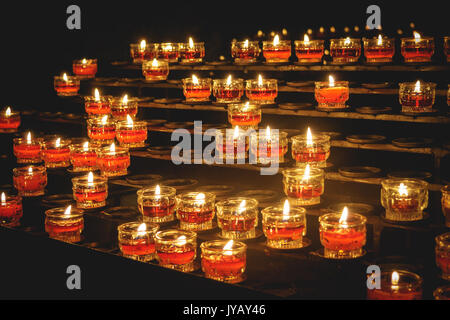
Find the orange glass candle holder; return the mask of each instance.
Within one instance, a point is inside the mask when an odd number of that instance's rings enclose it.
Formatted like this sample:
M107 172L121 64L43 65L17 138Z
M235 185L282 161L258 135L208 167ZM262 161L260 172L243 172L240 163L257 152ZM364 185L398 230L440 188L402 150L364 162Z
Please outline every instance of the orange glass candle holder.
M116 135L116 121L107 115L100 117L89 118L87 121L87 136L91 139L92 143L101 145L102 144L108 144L114 142Z
M111 98L107 96L100 96L98 89L95 89L94 94L94 96L88 96L84 97L85 105L85 109L86 113L90 116L95 116L106 115L111 113Z
M240 129L238 125L233 129L218 129L215 133L216 155L224 159L232 161L237 160L245 160L247 157L247 153L249 149L248 137L245 134L244 130Z
M250 136L250 150L255 157L258 163L265 164L271 162L277 162L281 163L284 162L284 157L288 150L288 143L287 132L275 130L268 129L262 130L260 128L259 132L252 132Z
M17 159L17 163L23 164L40 163L42 160L41 156L41 152L43 139L39 138L32 138L29 132L26 138L13 138L13 152Z
M71 141L59 138L55 139L47 140L42 141L42 159L44 160L46 168L59 168L66 167L70 166L70 148L69 148Z
M316 135L308 137L308 133L306 136L302 135L298 135L291 138L292 144L291 150L292 154L292 158L296 161L297 166L305 166L308 164L314 167L319 167L323 168L326 167L326 162L330 155L331 146L330 141L330 137L326 135Z
M233 41L231 44L231 54L236 64L249 64L256 63L261 52L259 45L259 41L252 41L246 40L244 41Z
M21 119L20 114L19 112L13 112L10 107L8 107L0 111L0 133L9 133L16 132L21 123Z
M136 98L128 98L128 94L124 96L119 98L119 97L112 98L111 103L111 115L112 115L114 119L122 120L127 118L127 114L128 115L133 118L135 117L138 111L138 99Z
M420 300L422 297L422 285L423 281L420 276L412 272L404 270L394 270L396 271L381 272L381 289L367 289L367 300Z
M72 165L74 172L93 171L97 169L97 161L96 146L91 145L87 142L83 142L85 143L72 144L69 146L70 152L70 161Z
M406 38L401 38L401 53L404 58L405 63L430 62L432 57L434 53L435 46L433 37L422 37L418 34L416 32L414 37Z
M242 240L255 238L256 234L256 228L258 225L258 201L252 198L234 197L223 201L218 202L216 205L216 209L218 225L221 230L221 237L227 239Z
M216 99L216 103L235 103L239 102L244 93L244 83L243 79L232 79L230 75L227 79L213 79L213 94Z
M160 43L158 49L158 59L162 59L166 60L170 63L177 63L180 56L180 52L179 45L178 43L173 43L167 42L165 43Z
M418 81L416 82L407 82L399 83L399 101L402 107L402 112L411 113L425 113L432 112L435 99L436 83L428 82L424 82Z
M193 42L192 38L190 38L188 43L181 43L179 44L180 56L180 62L184 64L195 64L202 63L203 59L205 56L205 47L204 42Z
M263 55L267 63L284 63L288 62L291 55L291 40L280 40L276 34L273 41L263 41Z
M84 228L84 222L83 213L76 209L70 206L66 208L54 208L50 209L45 212L45 230L48 234L50 238L66 242L75 243L81 241L81 234Z
M73 71L74 75L78 77L80 79L87 79L94 78L97 72L98 65L97 63L97 59L82 59L80 60L74 60L73 63Z
M182 230L201 231L208 230L213 228L213 221L215 214L215 194L207 192L206 193L194 192L188 192L176 196L177 217L180 222L180 229Z
M442 194L441 203L442 211L445 218L445 223L446 227L450 227L450 185L445 185L441 190Z
M274 101L278 94L278 85L276 79L263 79L260 75L257 80L246 80L246 95L248 99L249 99L251 103L260 104L274 104Z
M348 63L353 63L357 62L361 54L361 44L360 39L351 38L347 38L335 39L330 39L330 54L333 60L333 63L345 64Z
M157 54L158 48L158 44L154 43L148 43L144 40L143 39L140 43L134 44L130 44L130 55L132 59L133 63L137 64L141 63L146 60L151 60L155 58Z
M195 269L194 262L197 251L197 234L192 231L188 231L169 229L157 232L155 236L157 259L160 265L164 267L184 272L190 272Z
M155 185L157 186L147 187L137 191L137 201L139 210L142 215L145 222L159 223L173 221L175 218L175 214L176 200L175 202L176 189L172 187Z
M18 190L18 194L23 197L31 197L43 195L45 192L44 188L47 184L47 174L45 166L34 166L32 165L27 167L13 168L13 183L14 187Z
M117 147L113 144L107 147L99 148L97 152L98 160L98 166L104 176L109 177L122 176L127 174L127 170L130 165L130 154L128 148L121 147Z
M349 98L349 85L348 81L336 81L330 79L328 82L315 82L315 98L318 103L317 109L326 111L341 110L349 107L345 104Z
M63 76L55 76L54 79L54 86L55 90L59 96L73 96L78 95L78 92L80 88L80 80L75 76L69 76L66 74L61 75Z
M169 62L166 60L159 60L155 59L147 61L142 62L142 71L146 81L159 81L166 80L169 74Z
M185 97L187 102L205 102L210 100L211 91L212 87L210 78L197 78L195 75L191 78L186 78L182 79L183 87L183 93Z
M131 148L137 148L144 147L148 132L147 127L147 121L133 121L130 116L127 120L117 121L116 124L116 137L122 147Z
M450 232L447 232L436 237L435 240L436 241L435 254L436 264L441 271L441 277L445 280L450 280Z
M290 204L295 207L302 206L309 206L319 204L321 195L324 193L324 171L320 169L307 167L303 168L290 168L282 171L283 177L284 192L288 199Z
M6 195L3 191L1 195L0 210L0 225L11 227L15 227L20 225L20 220L23 215L22 198L17 195Z
M106 205L106 201L108 194L108 189L107 178L101 176L93 175L91 171L88 175L79 177L72 178L73 192L73 197L76 202L77 208L84 209L93 209L103 207Z
M391 38L384 38L380 35L378 38L368 39L363 39L364 47L364 53L367 63L387 63L392 62L392 59L395 53L395 39Z
M298 64L308 64L321 62L324 52L324 40L309 40L309 38L306 34L304 40L298 40L294 41L295 49L295 53L298 59Z
M131 222L122 224L118 228L118 240L119 248L123 256L137 261L148 262L155 259L156 255L155 240L155 235L159 229L159 225L143 222Z
M325 214L319 217L319 221L320 225L319 230L321 243L324 248L324 257L334 259L348 259L357 258L363 255L363 247L366 243L366 223L367 219L362 215L355 213L349 213L345 207L343 213L333 213Z
M229 123L233 126L238 126L242 128L247 128L251 127L256 129L258 125L261 122L262 118L261 106L258 104L252 104L248 103L234 104L230 104L227 111L228 113L228 119Z
M201 260L202 270L207 278L228 283L238 283L243 281L246 268L246 256L247 246L245 243L238 241L216 240L202 242L200 246L201 252Z

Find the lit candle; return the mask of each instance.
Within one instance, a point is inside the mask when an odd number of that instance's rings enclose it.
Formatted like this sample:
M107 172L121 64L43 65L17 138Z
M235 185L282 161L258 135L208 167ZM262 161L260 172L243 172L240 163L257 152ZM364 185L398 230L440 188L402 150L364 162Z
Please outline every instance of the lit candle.
M38 163L42 161L41 156L41 147L42 139L37 138L33 139L30 132L28 132L25 138L13 138L13 152L17 159L17 163Z
M234 239L239 240L255 238L256 234L255 228L258 226L258 201L250 198L234 197L236 198L228 198L227 200L221 201L216 204L217 217L218 225L221 230L221 236L226 239Z
M108 191L107 178L95 175L95 177L91 171L85 176L72 178L73 192L73 196L78 208L83 209L91 209L103 207L106 205L106 200L108 195Z
M73 72L77 77L81 79L85 79L94 78L97 72L97 59L85 59L85 58L81 60L74 60L73 63Z
M297 165L302 166L306 164L310 164L311 166L322 167L326 167L326 161L330 155L330 137L326 135L315 135L314 139L311 131L308 126L306 137L301 135L295 136L291 138L292 142L292 158L296 161Z
M184 272L190 272L194 270L194 261L196 257L197 243L197 235L194 231L170 230L166 230L157 232L155 237L157 258L160 265L164 267L173 269Z
M242 79L232 79L232 75L228 75L227 79L213 79L213 94L216 99L216 102L221 103L234 103L239 102L244 92L244 83Z
M204 42L194 42L192 37L189 37L189 42L187 43L181 43L180 46L180 53L181 63L188 64L195 64L200 63L202 62L205 55L205 49Z
M87 134L94 144L104 144L111 143L114 141L116 134L116 128L115 121L108 116L109 115L105 115L101 117L89 118L87 121Z
M51 238L66 242L81 242L81 234L84 228L84 221L83 214L77 210L69 206L66 208L56 208L50 209L45 212L46 217L45 222L45 230Z
M420 300L422 297L422 280L420 276L411 272L403 270L396 270L398 271L386 272L381 272L381 289L367 289L367 299L372 300Z
M158 44L154 43L147 43L146 40L142 40L138 43L130 44L130 54L133 61L133 63L141 63L146 60L151 60L156 57L158 48Z
M290 202L295 206L308 206L315 205L320 203L320 197L324 192L324 174L323 170L316 168L311 168L308 163L305 168L296 168L286 169L282 171L283 177L284 191Z
M116 121L116 137L119 142L121 146L129 148L137 148L145 146L145 141L147 138L147 121L134 121L128 114L126 121Z
M422 113L431 112L435 101L435 92L436 84L431 82L420 82L419 80L416 82L407 82L399 83L399 101L402 106L402 112L411 113Z
M389 38L384 39L380 33L378 38L368 39L363 39L364 45L364 54L366 58L366 63L381 63L392 62L392 58L395 52L395 39Z
M10 195L8 196L3 192L1 193L0 214L0 225L11 227L15 227L20 225L20 220L23 215L22 202L22 198L19 196L14 196Z
M19 195L24 197L39 196L44 194L44 189L47 184L47 174L45 166L31 166L27 167L13 168L13 182L14 186L18 191Z
M213 219L215 215L215 195L212 193L187 192L176 196L177 217L180 221L180 229L185 230L201 231L208 230L213 228Z
M299 40L294 42L295 46L295 52L297 57L300 64L309 63L315 63L320 62L324 53L324 40L310 40L309 36L305 33L303 41Z
M272 42L268 41L263 41L263 55L268 63L281 63L288 62L291 54L291 40L280 40L278 34L276 34Z
M248 127L256 128L261 121L262 117L261 108L259 104L250 104L250 101L242 104L230 104L228 107L228 119L229 123L233 126L239 126L245 129L250 128Z
M278 92L278 87L276 79L264 79L260 73L257 80L246 80L246 95L249 100L254 103L261 104L273 104Z
M182 79L183 85L183 93L186 98L186 102L204 102L208 101L211 94L211 78L203 78L199 79L196 75L192 75L192 77L188 78Z
M128 148L120 147L116 147L114 142L108 147L98 149L98 165L103 175L107 177L120 176L125 175L129 172L127 170L130 165L130 154Z
M129 115L134 118L136 115L138 111L138 100L135 98L129 98L127 94L124 95L124 96L120 98L116 98L112 99L111 106L111 112L112 116L116 119L122 119L120 120L126 119L127 115Z
M7 133L16 132L18 127L20 126L21 120L20 114L17 112L13 112L9 106L4 110L4 111L0 113L0 133Z
M175 218L175 201L176 189L172 187L157 185L153 187L149 187L138 190L137 195L138 208L142 215L145 222L150 222L159 223L173 221Z
M55 168L68 167L70 164L70 150L69 146L71 141L69 140L63 140L60 138L56 138L58 139L44 141L42 144L42 157L45 163L46 167L51 168Z
M250 149L256 157L258 162L264 164L270 161L277 161L280 163L284 162L284 156L288 150L288 143L287 132L277 131L276 133L267 126L266 130L259 130L259 132L255 132L251 133L250 138Z
M166 60L170 63L177 63L180 55L179 46L177 43L161 43L159 46L158 54L158 58Z
M97 169L97 158L96 149L87 141L79 144L72 144L69 146L70 152L70 161L73 167L73 172L89 171Z
M330 74L328 82L315 82L315 98L318 103L317 109L321 110L330 111L343 109L348 108L345 104L349 97L349 90L348 81L337 81L336 83L334 79Z
M361 46L360 39L354 39L347 37L344 39L330 39L330 54L332 57L334 63L352 63L357 62L360 56L361 52Z
M118 227L118 243L123 256L129 258L140 261L147 262L155 259L156 252L155 245L155 233L159 230L159 226L155 224L135 222L128 223L124 223Z
M77 95L80 88L80 81L77 77L73 76L69 76L65 73L61 76L55 76L54 79L54 86L55 90L59 96L73 96Z
M169 62L165 60L157 60L155 57L153 60L149 61L144 61L142 65L142 71L146 81L157 81L166 80L168 76L169 72Z
M110 98L109 97L101 96L99 91L96 87L94 91L94 96L87 96L84 98L85 102L85 108L86 114L87 112L89 116L104 115L109 114L111 111L110 102Z
M258 57L261 51L259 47L259 41L250 41L247 39L244 41L236 41L232 42L231 49L231 53L235 63L238 64L249 64L257 62Z
M434 37L422 37L418 32L414 31L412 38L401 38L401 53L404 58L406 63L423 62L430 62L431 58L434 53Z
M435 258L437 267L442 271L440 275L442 279L446 280L450 280L450 232L448 232L435 237L436 244L435 249Z
M245 136L239 126L235 126L234 129L224 129L216 130L215 138L216 146L216 152L219 152L219 156L220 156L226 159L245 159L247 156L247 152L249 148L249 145Z

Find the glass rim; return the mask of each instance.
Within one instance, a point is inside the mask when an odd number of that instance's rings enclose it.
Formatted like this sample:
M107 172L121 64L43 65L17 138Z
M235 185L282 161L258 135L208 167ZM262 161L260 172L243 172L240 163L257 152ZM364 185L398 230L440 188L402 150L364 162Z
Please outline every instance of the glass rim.
M322 215L319 216L318 220L321 226L334 227L342 225L339 221L342 214L342 212L333 212L331 213L326 213ZM349 228L361 226L366 224L368 219L364 216L360 214L352 212L348 212L348 214L347 219L345 224L346 228ZM355 221L350 221L353 220Z
M289 177L302 178L305 172L306 167L294 167L292 168L287 168L282 170L282 175L285 177ZM315 177L319 177L324 175L324 170L319 168L314 167L310 167L310 179Z
M127 119L120 119L115 121L116 126L130 126L128 127L137 126L143 126L147 127L147 121L145 120L137 120L133 119L133 123L131 124L128 123Z
M423 40L430 41L430 40L434 41L434 37L432 36L422 36L422 34L419 40L420 41L425 41ZM401 39L402 43L404 41L412 41L416 42L416 38L414 37L402 37Z
M243 211L258 209L259 202L256 199L248 197L230 197L228 198L220 201L216 203L216 207L228 208L239 207L241 202L245 200L246 201L245 210Z
M251 44L259 45L259 40L253 40L248 39L244 40L231 41L231 44L235 44L239 43L240 44L244 44L247 40L248 42L249 46Z
M228 80L226 79L228 78L224 78L222 79L213 79L213 84L226 84ZM244 79L240 78L232 78L231 80L231 84L233 84L233 82L236 82L240 84L242 83L242 84L244 83Z
M281 43L288 44L288 43L291 44L292 42L292 41L288 39L279 39L279 44L283 44ZM263 45L265 44L268 45L266 44L270 45L273 45L273 39L271 40L263 40Z
M136 97L132 97L128 96L128 99L126 104L123 104L123 96L112 96L111 98L111 102L114 103L120 102L119 103L121 106L126 105L132 104L136 103L137 104L139 100L140 99Z
M428 86L434 88L438 85L437 84L433 82L428 82L417 80L420 81L420 88L421 88ZM415 82L399 82L399 87L415 87L417 81Z
M330 41L330 45L332 41L333 42L337 42L344 41L348 38L349 38L350 42L358 42L362 40L359 38L343 37L345 38L333 38L329 39Z
M329 135L321 134L313 134L312 137L312 141L313 145L316 144L320 143L324 143L329 142L331 138L330 137ZM291 137L291 141L294 142L307 142L308 139L307 139L306 135L298 135Z
M450 249L450 232L447 232L436 236L435 238L436 244L439 247L444 247L448 249Z
M400 288L406 288L404 287L416 289L421 287L423 282L423 279L417 274L413 272L406 270L398 270L392 267L387 271L382 271L381 274L381 280L382 278L381 284L387 284L390 289L392 285L391 280L392 274L394 271L398 273L400 277L399 278L399 282L397 286ZM405 276L413 281L413 283L401 283L400 281L402 278L405 279ZM389 283L385 283L387 279Z
M264 86L265 82L267 83L274 84L272 83L278 84L277 79L273 78L263 78L262 81ZM255 83L258 84L259 80L257 79L247 79L246 82L246 84L251 84Z
M283 210L284 212L284 206L281 204L273 206L271 206L267 207L260 211L263 217L267 216L276 217L284 217ZM290 206L289 214L285 216L294 217L300 217L305 216L306 218L306 214L307 210L303 207L294 207Z
M205 201L205 203L209 201L215 201L216 196L214 193L210 192L199 192L194 191L190 192L186 192L179 194L176 195L177 202L178 201L192 201L201 200L195 198L197 195L202 193L205 195L205 199L201 199Z
M442 187L441 190L442 193L450 193L450 185L446 185Z
M8 194L5 192L4 191L5 197L5 203L17 203L22 201L22 196L21 196L18 194Z
M144 49L145 50L150 46L158 47L158 43L154 42L146 42L146 45ZM140 42L138 43L130 43L130 47L136 47L140 49L141 48L140 46Z
M343 86L347 88L349 87L349 81L343 80L339 80L341 81L334 81L335 85L333 87L338 87L339 85ZM326 86L332 88L332 87L333 86L329 86L329 81L316 81L314 82L316 87L321 85Z
M415 188L416 187L421 187L425 189L428 189L429 185L429 183L424 180L413 178L386 178L388 179L383 179L381 180L381 184L383 188L393 188L397 189L400 184L400 183L407 184L413 184Z
M324 44L325 40L321 39L311 39L308 41L297 39L299 40L294 40L294 44L304 44L306 41L306 43L310 42L308 43Z
M16 144L23 144L21 143L33 145L34 144L38 144L40 145L44 140L44 139L39 137L35 137L31 138L30 143L28 143L28 141L26 137L15 137L17 138L13 138L13 143Z
M89 143L89 142L87 139L85 142L75 143L71 143L69 146L70 149L72 150L83 149L82 151L88 152L93 151L94 151L98 148L92 143ZM86 148L89 150L84 150L86 149L84 145L87 141L88 143L88 147Z
M131 221L133 222L128 222L121 224L117 227L118 232L125 233L142 232L136 229L141 225L144 224L146 225L146 231L141 231L147 234L155 233L159 231L160 226L158 224L154 223L139 221Z
M85 186L90 184L88 181L88 175L82 175L84 176L75 177L71 179L73 185L78 184ZM98 184L103 184L108 182L108 180L106 177L99 175L93 174L93 181L92 183L93 185Z
M197 77L199 84L203 82L208 82L208 84L211 84L212 79L208 77L207 78L203 78ZM183 84L192 84L193 80L193 78L191 77L186 77L188 78L183 78L182 81Z
M247 245L243 242L235 240L230 240L226 239L222 240L216 239L215 240L211 240L202 242L200 245L201 251L205 250L219 253L228 252L237 253L242 252L246 252L247 248ZM223 248L229 241L233 241L233 245L231 249L225 250Z
M110 145L106 145L108 146L101 147L97 149L98 154L101 155L110 155L108 154L115 155L125 154L129 153L129 148L128 148L121 146L115 145L115 151L111 151L110 149Z
M91 117L87 119L87 124L90 125L94 125L92 124L99 125L105 125L103 126L110 125L115 125L115 123L117 120L112 117L108 114L109 115L102 115ZM103 123L103 120L102 120L104 116L108 116L107 117L106 123Z
M82 59L75 59L73 60L73 64L83 64L82 61L85 60L87 61L85 62L90 62L90 63L94 62L97 63L98 59L96 58L84 58Z
M149 64L151 68L152 66L153 68L152 62L156 59L159 65L154 68L161 66L161 64L168 67L169 65L169 61L168 59L160 58L154 58L154 59L148 60L144 60L142 63L142 68L148 67Z
M65 209L66 211L67 207L62 207L52 208L45 211L45 215L46 217L55 218L69 219L74 218L79 218L84 216L83 212L79 210L75 207L72 205L71 207L70 214L65 214Z
M271 137L273 136L278 137L283 139L288 137L288 132L284 131L279 131L283 129L270 129ZM255 131L251 133L250 137L257 138L258 140L262 140L259 138L263 138L266 137L266 132L265 134L266 129L258 129L260 130L255 130ZM278 132L274 132L273 130L278 130Z
M56 147L56 139L46 140L45 138L41 143L43 149L60 149L68 147L71 145L71 140L69 139L65 139L61 138L59 147Z
M76 75L72 75L66 74L68 81L72 80L75 81L80 81L80 80ZM64 82L63 76L64 75L55 75L54 78L56 80L63 80Z
M36 172L41 173L45 173L46 171L46 167L43 165L29 165L29 166L13 168L13 174L15 174L24 173L29 174L28 168L32 167L32 173L30 174L34 174Z
M177 191L174 187L155 184L151 186L147 186L136 191L138 197L154 197L158 196L163 197L168 197L175 196ZM156 187L157 185L160 187L160 191L161 191L160 195L156 195L155 193Z
M441 298L443 297L447 297L448 300L448 296L450 296L450 284L446 284L448 285L443 285L437 288L433 291L433 295L436 300L441 300L446 300L445 298L443 299Z
M197 236L196 232L187 230L169 229L165 229L167 230L162 230L158 231L155 235L155 239L160 242L165 243L169 243L173 244L174 241L176 246L176 242L180 236L185 236L186 238L186 243L190 241L196 241L197 237Z

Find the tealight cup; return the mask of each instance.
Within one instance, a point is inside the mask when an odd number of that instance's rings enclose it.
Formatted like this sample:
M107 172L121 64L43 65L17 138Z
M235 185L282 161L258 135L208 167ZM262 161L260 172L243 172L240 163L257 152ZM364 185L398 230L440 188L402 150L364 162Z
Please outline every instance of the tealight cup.
M84 220L82 212L74 208L70 208L70 210L67 208L55 208L45 211L45 230L49 237L58 240L66 242L75 243L81 241L81 234L84 228Z
M155 236L159 229L159 225L143 222L130 222L122 224L118 227L118 242L119 248L123 256L137 261L148 262L155 259L156 255Z
M155 233L157 259L160 265L164 267L173 269L184 272L190 272L194 270L194 261L196 257L197 247L197 234L192 231L188 231L169 229Z

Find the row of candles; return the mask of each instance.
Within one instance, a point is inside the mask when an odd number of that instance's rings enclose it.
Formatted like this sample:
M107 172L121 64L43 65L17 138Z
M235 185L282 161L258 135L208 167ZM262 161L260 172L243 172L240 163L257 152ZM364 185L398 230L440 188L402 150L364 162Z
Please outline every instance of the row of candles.
M166 60L171 63L179 62L186 64L192 64L201 63L205 55L205 47L204 42L195 42L190 37L188 43L147 43L144 39L138 44L130 44L130 54L134 63L139 63L156 58ZM435 50L434 37L423 37L415 30L412 37L401 39L401 53L406 63L417 62L430 62ZM380 34L377 38L363 39L364 53L367 63L390 63L395 53L395 39L386 37ZM330 39L330 54L334 62L343 64L356 62L360 57L362 51L360 39L347 37L336 39ZM325 40L312 40L306 33L303 40L294 40L294 46L295 54L298 59L298 63L305 64L317 63L321 61L325 51ZM275 33L273 41L262 41L262 53L267 63L288 63L291 55L291 40L283 40ZM261 52L259 41L251 41L247 40L241 41L232 41L231 46L231 54L236 64L251 64L257 62ZM450 37L444 37L444 51L448 62L450 59Z

